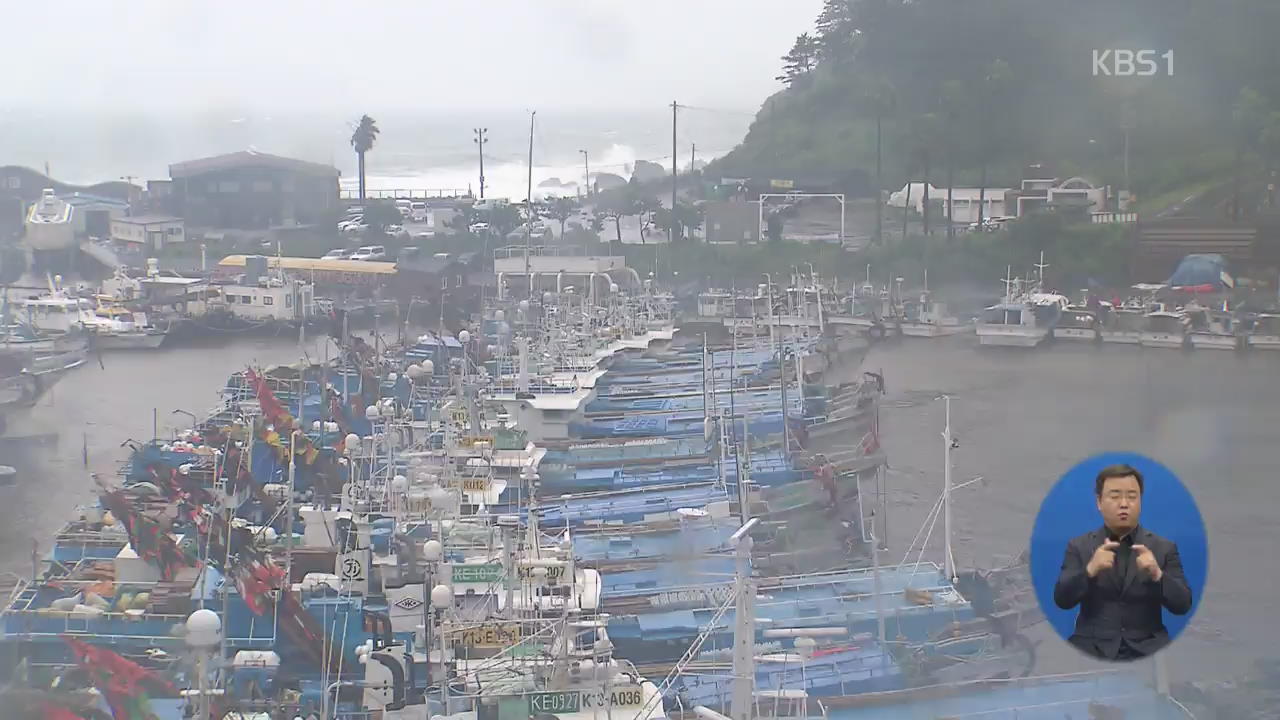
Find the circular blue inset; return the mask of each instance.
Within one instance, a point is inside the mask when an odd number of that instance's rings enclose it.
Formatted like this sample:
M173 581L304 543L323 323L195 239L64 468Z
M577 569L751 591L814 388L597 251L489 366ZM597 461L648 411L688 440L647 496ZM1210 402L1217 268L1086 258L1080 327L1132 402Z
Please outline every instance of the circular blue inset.
M1182 632L1202 601L1207 575L1208 557L1207 540L1203 520L1192 495L1172 471L1154 460L1139 454L1115 452L1094 456L1079 463L1062 476L1045 497L1036 518L1031 537L1030 568L1037 599L1049 623L1064 640L1073 634L1079 607L1063 610L1054 603L1054 588L1061 570L1066 546L1071 539L1101 527L1103 522L1096 503L1095 478L1103 468L1117 464L1129 464L1143 474L1143 495L1139 521L1141 527L1176 543L1192 598L1192 609L1184 615L1174 615L1164 608L1162 617L1171 641Z

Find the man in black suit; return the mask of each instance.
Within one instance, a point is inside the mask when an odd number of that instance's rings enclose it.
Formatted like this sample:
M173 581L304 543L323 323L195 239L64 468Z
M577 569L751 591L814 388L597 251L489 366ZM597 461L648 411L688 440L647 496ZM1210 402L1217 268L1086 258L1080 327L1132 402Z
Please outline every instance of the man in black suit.
M1192 595L1184 574L1176 544L1139 526L1143 488L1142 473L1127 464L1104 468L1095 479L1096 501L1104 526L1069 541L1053 596L1056 604L1064 610L1080 606L1074 632L1068 641L1083 651L1101 659L1127 661L1151 655L1170 641L1160 613L1162 607L1179 616L1188 613L1192 605Z

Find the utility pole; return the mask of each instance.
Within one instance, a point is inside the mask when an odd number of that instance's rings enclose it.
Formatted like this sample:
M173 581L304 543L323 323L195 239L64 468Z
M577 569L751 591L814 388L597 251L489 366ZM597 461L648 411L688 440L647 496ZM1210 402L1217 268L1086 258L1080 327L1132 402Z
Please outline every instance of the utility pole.
M476 136L473 140L477 145L479 153L479 198L483 201L485 189L484 160L484 154L483 150L484 144L488 142L487 136L487 128L475 128L473 131Z
M676 144L677 140L677 118L678 104L674 100L672 106L672 184L671 209L671 220L669 224L669 232L668 239L669 245L673 245L678 232L676 214L677 192L677 181L678 165Z
M691 144L691 155L690 174L696 169L696 143Z
M525 260L525 275L529 290L529 297L533 297L533 283L530 268L530 261L532 226L534 214L532 203L532 183L534 132L534 120L536 116L536 111L531 111L530 118L530 130L528 156L527 209Z
M591 195L591 190L589 168L589 162L588 151L584 149L580 149L579 151L582 155L584 159L584 172L585 194L588 199Z

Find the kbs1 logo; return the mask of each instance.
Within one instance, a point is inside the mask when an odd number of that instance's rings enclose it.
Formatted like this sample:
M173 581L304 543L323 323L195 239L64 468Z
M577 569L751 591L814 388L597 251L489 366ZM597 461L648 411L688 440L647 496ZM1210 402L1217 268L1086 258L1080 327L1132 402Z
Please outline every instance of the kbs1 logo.
M1156 50L1106 49L1102 50L1094 49L1092 53L1092 76L1121 77L1149 77L1160 75L1173 76L1173 53L1171 49L1159 54Z

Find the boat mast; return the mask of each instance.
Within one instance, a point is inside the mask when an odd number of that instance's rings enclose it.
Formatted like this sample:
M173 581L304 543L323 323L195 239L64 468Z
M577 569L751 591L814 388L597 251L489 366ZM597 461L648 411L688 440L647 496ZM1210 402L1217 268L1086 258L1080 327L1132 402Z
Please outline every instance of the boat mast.
M755 679L754 653L755 635L755 590L751 575L751 550L753 543L749 533L759 520L753 518L746 521L743 526L732 535L729 542L735 546L735 620L730 713L733 720L751 720Z
M1033 267L1036 267L1038 272L1038 282L1037 289L1043 291L1044 287L1044 270L1049 266L1044 261L1044 251L1042 250L1039 256L1039 262Z
M945 423L942 435L944 442L944 480L943 503L944 539L944 574L953 584L957 581L952 546L952 509L951 505L952 475L951 451L955 445L955 441L951 433L950 416L950 396L944 396L945 408Z

